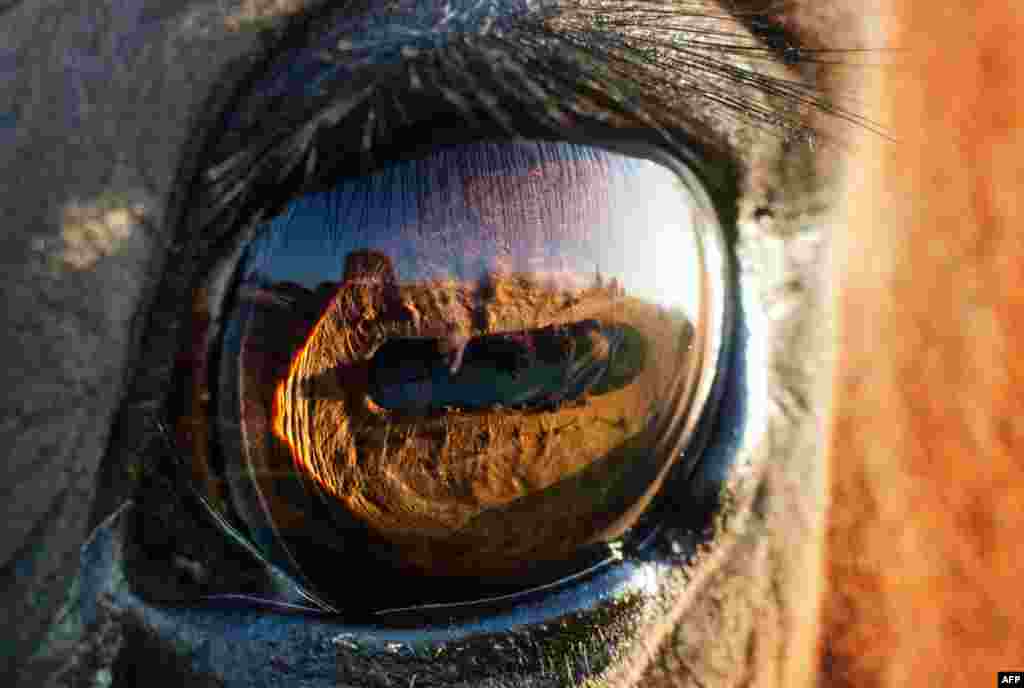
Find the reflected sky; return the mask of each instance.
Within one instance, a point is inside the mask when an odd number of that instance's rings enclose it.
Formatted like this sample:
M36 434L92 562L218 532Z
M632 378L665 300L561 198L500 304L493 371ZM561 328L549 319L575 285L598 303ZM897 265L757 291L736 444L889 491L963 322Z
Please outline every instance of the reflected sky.
M399 284L453 281L477 284L497 274L525 275L572 294L599 282L620 286L628 295L666 308L679 308L692 320L697 319L699 259L694 232L696 204L676 174L660 164L583 145L547 142L466 145L443 148L424 159L394 163L369 176L343 180L331 191L307 195L291 203L284 213L267 223L249 249L245 279L268 286L286 281L312 289L325 282L341 282L349 253L369 249L389 255Z

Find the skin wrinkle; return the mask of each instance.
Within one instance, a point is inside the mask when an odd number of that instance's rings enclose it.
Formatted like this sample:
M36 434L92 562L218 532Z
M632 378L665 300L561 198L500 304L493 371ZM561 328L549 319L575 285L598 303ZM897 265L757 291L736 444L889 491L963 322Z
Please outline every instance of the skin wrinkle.
M9 327L20 339L2 379L8 392L3 425L5 435L27 444L17 445L9 464L35 470L17 479L20 488L2 536L4 571L4 627L21 629L3 650L8 663L31 646L73 570L76 544L82 540L97 462L110 439L107 435L139 337L138 313L145 311L168 244L161 215L188 123L220 67L248 51L258 38L245 30L294 10L298 3L243 4L239 13L195 2L185 12L128 1L117 8L23 4L6 12L0 43L12 47L19 63L15 78L2 82L2 102L14 103L19 125L1 170L19 170L18 189L24 202L4 209L5 294L17 294L18 313L8 313ZM794 685L807 676L806 640L786 636L813 620L813 606L794 592L768 586L768 580L798 578L815 565L814 530L820 508L821 468L801 464L817 454L818 419L805 413L822 408L820 391L810 389L825 352L811 350L801 366L776 370L778 412L762 451L790 457L768 473L750 525L727 562L704 587L709 593L686 612L672 638L640 684ZM792 254L802 238L819 232L820 218L800 205L810 192L791 178L807 174L806 151L784 155L773 149L779 141L771 138L748 150L765 163L746 178L740 221L749 270L762 272L767 300L785 305L775 329L780 347L810 348L816 305L818 252L804 264L760 268L773 250L761 238L771 234L783 242L782 255ZM63 487L77 498L46 525L45 547L24 575L21 547ZM73 429L51 463L38 462L54 428ZM26 433L25 420L42 408L53 408L54 424ZM66 66L67 88L52 89L53 65ZM754 210L766 208L776 217L767 232ZM74 229L81 208L95 227ZM69 467L55 479L51 469L57 461ZM791 195L773 192L786 179ZM730 642L714 648L721 633L729 633ZM132 75L148 75L141 85Z

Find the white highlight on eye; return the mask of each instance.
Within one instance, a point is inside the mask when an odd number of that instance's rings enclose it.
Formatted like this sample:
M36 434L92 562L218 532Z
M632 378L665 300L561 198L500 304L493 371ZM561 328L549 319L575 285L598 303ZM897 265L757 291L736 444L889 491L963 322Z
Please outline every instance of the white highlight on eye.
M702 263L695 234L699 220L697 203L687 188L676 174L662 165L646 160L632 160L634 170L624 181L628 186L618 198L633 199L642 197L643 201L621 210L619 216L626 224L619 232L626 240L615 255L607 255L601 268L609 278L617 277L630 295L669 308L679 308L691 322L699 321L700 281L697 276ZM633 187L638 192L629 193Z

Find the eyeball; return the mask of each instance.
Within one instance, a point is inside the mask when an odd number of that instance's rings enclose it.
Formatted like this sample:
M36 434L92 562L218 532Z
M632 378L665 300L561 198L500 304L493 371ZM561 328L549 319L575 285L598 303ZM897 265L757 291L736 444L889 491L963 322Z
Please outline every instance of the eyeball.
M723 260L717 247L718 220L697 181L662 161L591 145L537 141L447 145L419 158L395 161L368 175L339 178L330 188L298 197L278 216L258 224L238 261L224 305L216 346L195 365L185 425L204 430L184 434L200 489L240 523L269 558L302 576L329 599L379 583L410 602L456 601L479 590L506 592L550 582L602 557L635 529L674 467L687 460L688 443L706 402L721 345Z

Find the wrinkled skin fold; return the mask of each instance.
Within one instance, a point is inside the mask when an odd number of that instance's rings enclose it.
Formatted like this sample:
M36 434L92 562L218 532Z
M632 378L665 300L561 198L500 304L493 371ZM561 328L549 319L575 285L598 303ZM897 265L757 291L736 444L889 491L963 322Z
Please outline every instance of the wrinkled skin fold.
M657 593L637 595L611 623L585 616L597 602L579 594L563 624L536 629L558 615L546 609L519 618L518 637L495 625L466 630L465 641L444 660L412 658L350 641L351 626L265 610L235 610L214 618L140 600L119 576L117 511L152 460L174 355L156 361L145 334L180 317L159 296L168 275L195 273L197 243L184 229L180 172L197 149L195 130L228 76L246 73L275 29L313 9L301 0L88 3L19 1L0 7L0 188L4 189L3 295L7 337L2 421L6 517L0 524L3 672L25 685L294 685L520 685L697 686L905 685L921 674L940 685L980 685L1024 656L1013 552L1021 530L1018 330L1023 249L1015 229L1020 189L1022 69L1014 54L1024 21L1008 4L938 10L922 1L794 3L765 16L766 2L677 2L660 27L729 31L727 39L763 49L725 51L723 61L701 72L692 97L661 98L654 110L724 157L735 172L730 244L748 316L764 324L752 376L763 378L761 431L738 432L737 450L757 476L706 554L659 569ZM677 78L709 49L699 47L686 59L626 69L640 86L654 90L666 70ZM601 19L601 32L651 41L651 34ZM521 666L493 643L509 641L526 658ZM729 68L747 70L753 82L723 76ZM547 3L496 3L529 12Z

